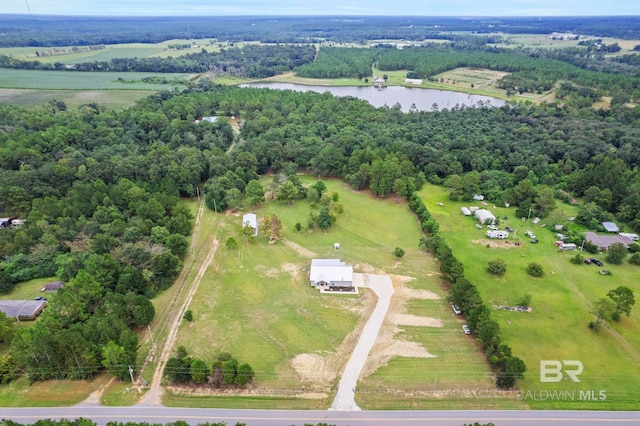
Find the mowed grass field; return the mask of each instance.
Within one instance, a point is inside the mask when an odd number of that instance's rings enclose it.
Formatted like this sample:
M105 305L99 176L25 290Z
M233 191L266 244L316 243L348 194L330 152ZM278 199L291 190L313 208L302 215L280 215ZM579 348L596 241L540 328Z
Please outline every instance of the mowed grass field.
M640 268L626 262L622 265L604 265L614 273L610 276L600 276L597 265L574 265L568 261L576 252L559 252L553 244L556 239L550 222L542 228L543 220L537 225L515 218L515 209L488 206L497 217L508 216L500 225L514 227L521 246L498 248L487 246L491 241L485 237L485 230L476 230L474 220L460 214L460 207L475 204L449 201L446 188L427 185L421 192L421 196L429 210L440 225L440 232L464 266L466 275L478 288L485 303L493 309L493 317L499 322L503 338L512 348L515 355L523 359L528 367L525 380L519 381L519 388L528 404L533 408L567 409L637 409L640 403L640 372L637 368L640 358L640 314L636 305L628 318L624 315L620 321L605 325L597 334L591 331L587 324L595 318L590 312L591 303L619 285L627 286L640 296ZM579 383L565 379L557 383L540 383L540 360L579 360L585 365ZM527 294L531 295L532 312L527 313L498 310L501 305L514 306ZM508 267L504 277L494 277L486 272L488 262L497 258L504 259ZM531 261L543 265L545 277L533 278L526 273L526 267ZM558 203L558 207L565 210L563 217L575 216L575 208ZM588 400L587 393L595 392L597 400L600 391L605 391L606 399L601 401ZM533 245L524 234L530 229L540 241ZM562 400L550 399L546 392L563 392ZM600 259L606 262L604 255L595 255Z
M103 49L90 50L85 46L41 47L10 47L0 48L0 55L6 55L20 60L39 61L43 63L54 63L73 64L98 61L106 61L116 58L173 57L181 56L190 53L198 52L203 48L210 52L230 47L227 42L213 43L208 39L175 39L157 43L128 43L105 45ZM181 45L190 44L192 48L180 49L170 49L169 45ZM240 46L243 44L235 44Z
M219 215L218 247L214 261L204 277L190 307L194 315L194 322L182 322L177 344L183 345L194 355L211 363L220 351L231 352L241 363L248 362L256 372L255 393L263 396L247 398L263 407L327 408L348 355L330 367L338 371L338 377L326 387L301 379L291 362L300 354L332 355L350 332L363 323L361 295L323 295L309 286L308 273L311 258L338 258L354 265L354 272L385 273L413 277L407 285L417 289L426 289L444 296L438 277L433 272L437 267L433 259L418 248L420 230L417 221L404 202L394 198L378 200L365 193L352 192L341 180L325 180L329 193L337 192L345 211L328 232L305 229L311 208L305 199L290 205L279 202L267 202L256 210L259 218L276 213L283 225L281 239L272 245L261 235L250 241L240 235L242 213ZM462 388L467 380L473 381L472 388L492 388L488 368L471 339L465 338L459 323L444 300L412 300L409 309L411 314L443 318L445 326L441 328L407 327L402 337L422 344L438 357L425 360L433 367L425 370L422 358L396 358L364 382L358 402L367 408L400 407L399 399L389 394L382 405L379 392L363 392L374 387L412 392L417 388L433 387L435 371L438 389ZM191 399L170 393L165 399L165 404L178 405L242 406L248 403L237 397L203 397ZM330 396L305 402L293 396L306 392L319 392ZM239 242L239 249L228 249L224 243L230 235ZM407 253L400 261L392 253L395 247L402 247ZM293 232L296 221L303 225L303 232ZM312 184L316 180L302 177L304 184ZM342 244L339 250L332 248L335 242ZM264 397L271 391L274 397ZM207 210L205 216L215 214Z
M111 108L119 108L133 105L136 101L162 90L171 90L177 86L173 84L152 84L141 81L143 77L158 76L169 80L178 79L186 81L193 79L196 75L186 74L124 73L98 73L63 71L47 71L0 69L0 103L8 103L22 106L41 105L53 100L62 101L70 108L89 103L98 103Z

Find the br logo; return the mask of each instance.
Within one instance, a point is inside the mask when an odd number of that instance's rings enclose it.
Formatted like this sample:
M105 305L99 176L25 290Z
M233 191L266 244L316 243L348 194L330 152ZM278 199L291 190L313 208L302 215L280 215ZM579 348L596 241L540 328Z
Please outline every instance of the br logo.
M547 383L560 382L567 377L574 382L580 382L579 375L583 372L584 368L583 363L577 360L540 360L540 382Z

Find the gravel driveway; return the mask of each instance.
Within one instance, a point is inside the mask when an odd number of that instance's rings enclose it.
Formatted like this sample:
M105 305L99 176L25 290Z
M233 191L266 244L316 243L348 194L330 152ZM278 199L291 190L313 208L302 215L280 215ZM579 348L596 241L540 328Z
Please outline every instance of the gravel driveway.
M354 274L354 282L358 282L356 275L362 275L363 287L372 289L378 297L378 301L374 310L364 327L358 342L346 366L343 374L338 386L338 390L335 398L329 410L342 411L361 411L360 407L355 403L355 391L358 379L376 339L389 307L391 298L394 292L393 286L390 278L384 275L364 274Z

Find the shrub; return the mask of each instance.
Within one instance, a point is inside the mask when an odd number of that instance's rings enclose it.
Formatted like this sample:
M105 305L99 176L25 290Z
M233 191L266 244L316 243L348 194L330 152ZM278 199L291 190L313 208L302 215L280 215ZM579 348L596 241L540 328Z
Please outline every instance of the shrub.
M404 256L405 252L405 250L399 247L396 247L393 252L394 254L397 258L401 258Z
M526 270L528 274L534 277L540 277L544 276L544 271L542 265L539 264L535 262L533 262L528 265Z
M498 258L488 263L488 267L487 269L490 274L498 276L501 276L505 274L507 269L506 264L504 260L500 258Z
M186 310L183 316L184 321L185 320L191 322L193 321L193 314L191 310Z
M630 258L628 262L631 264L638 265L640 265L640 253L634 253Z
M576 264L583 264L584 260L584 256L583 256L579 253L570 259L570 261L571 263Z

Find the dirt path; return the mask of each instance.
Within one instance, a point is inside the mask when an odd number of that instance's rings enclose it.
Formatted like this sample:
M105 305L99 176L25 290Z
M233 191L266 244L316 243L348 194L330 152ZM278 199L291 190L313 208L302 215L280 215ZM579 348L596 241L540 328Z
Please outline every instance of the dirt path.
M198 288L200 282L204 274L212 262L219 243L215 238L215 234L212 233L211 243L207 252L206 258L200 262L197 260L202 256L197 256L193 252L194 260L189 266L183 270L182 277L184 281L183 288L187 290L187 295L181 303L173 306L170 311L167 317L169 321L168 326L167 338L163 343L162 349L150 387L146 394L138 402L138 404L149 405L162 405L161 398L163 391L161 387L161 383L163 371L175 344L180 323L185 312L192 300ZM194 230L194 235L198 233L201 219L204 209L204 199L203 197L198 213ZM187 278L199 264L199 267L196 275L190 283Z

